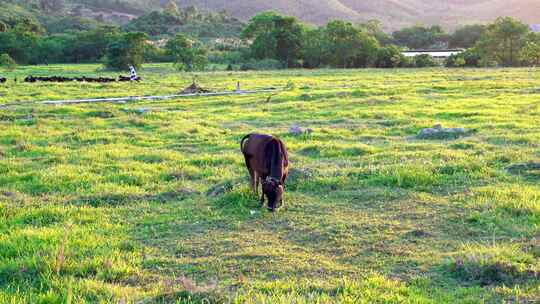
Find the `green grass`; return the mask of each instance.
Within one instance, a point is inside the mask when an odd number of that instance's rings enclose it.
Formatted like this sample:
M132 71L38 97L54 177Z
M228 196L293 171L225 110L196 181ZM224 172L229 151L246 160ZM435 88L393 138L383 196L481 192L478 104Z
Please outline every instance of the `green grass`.
M130 84L0 84L0 104L18 103L0 110L0 303L209 303L362 303L532 303L540 300L540 179L537 173L508 170L513 165L540 161L540 74L536 71L517 69L336 70L259 72L213 72L197 74L200 84L215 90L232 90L239 79L244 89L293 86L266 102L267 94L239 96L187 98L166 101L46 106L33 104L37 100L175 94L190 83L193 75L177 73L168 65L150 65L140 72L145 82ZM287 207L273 215L259 208L256 197L250 193L238 140L253 130L280 136L289 148L292 168L286 195ZM116 75L97 71L98 65L56 65L21 68L0 74L21 79L26 75ZM417 140L417 131L437 124L474 130L468 136L453 140ZM296 137L288 134L288 128L295 124L314 129L311 135Z

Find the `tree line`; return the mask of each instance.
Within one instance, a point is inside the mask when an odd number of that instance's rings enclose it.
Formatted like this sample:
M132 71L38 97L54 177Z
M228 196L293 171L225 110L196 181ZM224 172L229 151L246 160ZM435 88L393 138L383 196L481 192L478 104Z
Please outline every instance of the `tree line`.
M441 26L414 26L397 31L391 34L383 33L380 22L374 21L356 25L342 20L331 21L324 26L314 28L303 25L296 19L269 12L260 14L251 19L243 31L242 37L250 41L249 50L250 56L259 59L274 59L287 68L293 67L316 68L324 67L343 68L353 68L376 67L381 68L404 67L422 67L439 65L430 55L421 55L412 58L402 55L404 49L428 49L461 48L466 49L463 53L449 57L444 63L448 67L469 66L473 67L488 66L527 66L540 64L540 33L535 33L530 30L529 26L510 17L501 17L487 25L470 25L462 27L451 34L445 33Z
M139 66L145 62L173 62L181 70L204 70L209 63L218 63L233 69L322 68L366 68L427 67L441 64L426 54L412 58L402 55L403 50L416 49L465 48L466 52L449 57L444 64L448 67L479 66L527 66L540 64L540 34L531 32L528 25L509 17L501 17L486 25L467 25L450 34L445 32L441 26L415 26L402 29L389 34L383 31L380 22L373 21L357 24L340 20L329 21L325 26L315 27L303 24L296 18L269 12L259 13L246 24L240 25L224 13L210 15L201 13L194 9L182 10L171 4L161 11L144 15L121 27L99 23L95 24L82 20L78 27L72 25L62 32L54 33L32 18L22 18L0 21L0 65L29 64L102 62L109 68L124 69L130 65ZM231 24L221 39L205 39L198 35L185 35L183 29L190 20Z

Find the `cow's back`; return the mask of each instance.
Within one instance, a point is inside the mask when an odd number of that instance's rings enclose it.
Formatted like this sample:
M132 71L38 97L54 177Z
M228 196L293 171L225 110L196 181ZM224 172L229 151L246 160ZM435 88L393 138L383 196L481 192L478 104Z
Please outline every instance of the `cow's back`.
M249 167L254 170L261 173L267 173L268 169L265 151L267 145L273 138L272 136L260 134L251 134L245 142L242 148L242 152L243 152L249 164Z

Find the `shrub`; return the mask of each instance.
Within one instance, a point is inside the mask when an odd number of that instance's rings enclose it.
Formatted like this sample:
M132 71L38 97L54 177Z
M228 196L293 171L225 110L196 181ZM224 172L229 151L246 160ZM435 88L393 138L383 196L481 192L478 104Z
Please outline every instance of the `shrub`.
M439 65L434 59L431 55L425 54L421 54L423 55L418 55L414 57L415 65L415 66L419 68L430 67L434 67Z
M461 54L456 54L449 56L445 61L445 66L448 67L452 68L453 67L461 67L465 66L466 62L466 61L463 55Z
M145 62L169 62L173 60L171 56L167 54L166 50L151 45L147 45L145 48L144 53L144 58Z
M470 67L477 67L480 65L481 57L479 53L475 50L473 49L469 49L471 50L468 50L463 53L463 57L465 60L465 66Z
M415 67L415 61L413 57L409 57L403 56L401 59L400 67L408 68L412 68Z
M137 68L141 67L144 61L144 55L147 36L143 33L137 32L130 32L124 34L117 40L108 45L106 64L108 68L119 69L126 69L131 65Z
M5 68L8 70L14 70L17 66L16 62L7 54L3 54L1 55L0 56L0 66Z
M396 46L391 45L384 47L380 48L377 52L376 67L383 68L393 68L400 67L404 61L405 56L401 54L401 50Z
M182 71L203 70L208 63L207 50L200 41L190 39L182 34L177 34L174 38L169 40L166 45L166 49L168 54L173 57L174 63L177 69Z

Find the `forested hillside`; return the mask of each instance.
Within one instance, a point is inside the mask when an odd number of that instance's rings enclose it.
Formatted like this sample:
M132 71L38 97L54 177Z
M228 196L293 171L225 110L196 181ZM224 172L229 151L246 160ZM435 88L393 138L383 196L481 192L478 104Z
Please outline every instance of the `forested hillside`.
M453 0L432 1L422 0L379 0L375 1L359 0L276 0L272 1L262 0L177 0L178 7L194 6L202 10L218 12L225 10L235 17L245 21L261 11L272 10L289 15L295 16L307 23L323 24L332 19L343 19L353 21L363 21L371 19L380 20L385 26L385 30L393 30L421 23L429 25L437 24L451 30L463 24L482 23L489 22L501 15L511 16L530 24L540 24L540 2L535 0L477 0L473 1ZM134 18L167 5L170 0L9 0L0 2L0 15L11 14L29 14L38 15L50 12L76 15L123 24Z
M98 0L9 0L0 4L0 20L10 28L22 20L26 20L34 26L41 27L37 32L58 33L63 33L73 30L79 31L94 28L99 25L108 24L122 27L127 30L144 32L152 36L168 34L173 34L180 32L199 38L234 37L239 36L243 23L224 12L213 12L201 10L194 7L176 7L172 1L161 1L127 0L118 0L112 1ZM163 14L167 9L168 5L172 5L173 14Z

